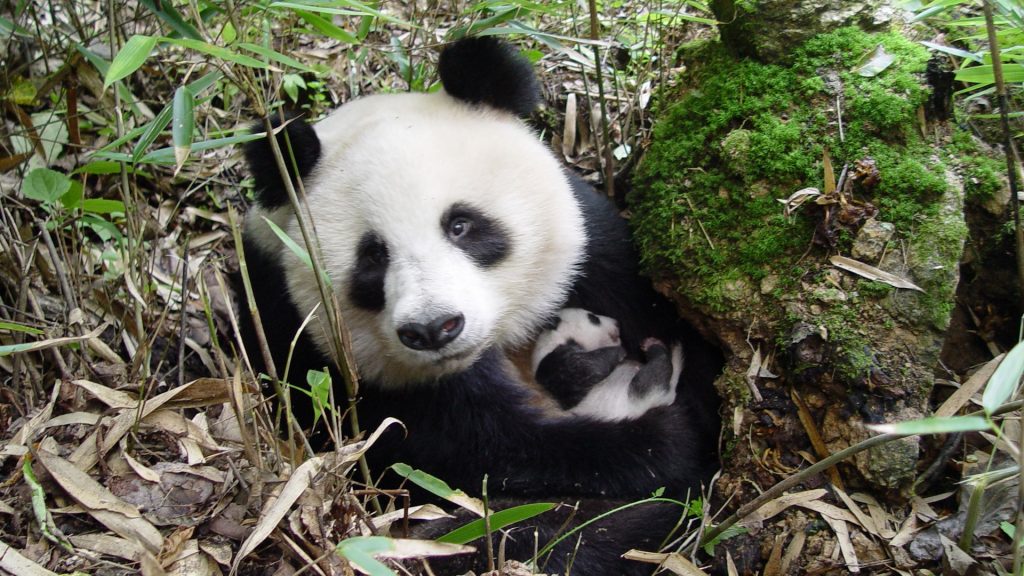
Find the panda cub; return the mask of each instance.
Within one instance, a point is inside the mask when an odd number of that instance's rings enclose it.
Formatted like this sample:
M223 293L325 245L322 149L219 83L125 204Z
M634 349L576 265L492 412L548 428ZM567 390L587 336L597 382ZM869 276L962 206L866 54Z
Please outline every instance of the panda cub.
M549 392L563 409L575 414L602 420L621 420L637 418L654 407L671 405L675 400L677 382L682 371L683 359L682 346L676 342L670 349L657 338L647 338L641 346L648 362L643 363L627 358L627 351L622 347L617 320L579 308L562 309L550 328L539 335L532 354L531 365L536 381Z

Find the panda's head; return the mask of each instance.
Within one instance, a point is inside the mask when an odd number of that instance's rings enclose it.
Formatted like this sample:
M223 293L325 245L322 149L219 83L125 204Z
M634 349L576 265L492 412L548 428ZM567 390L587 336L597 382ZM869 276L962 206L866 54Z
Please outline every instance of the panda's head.
M536 373L541 361L552 352L563 345L573 345L582 351L587 352L609 347L619 347L621 343L619 326L615 319L593 313L582 308L565 308L560 311L558 315L536 339L531 357L532 372Z
M510 47L489 37L457 42L442 53L439 69L444 91L432 94L394 94L369 96L346 104L312 128L296 119L287 128L325 265L351 337L361 376L388 386L424 382L467 368L488 348L516 346L526 342L563 302L581 264L586 240L581 212L560 164L531 130L517 117L534 109L539 91L530 66ZM302 245L300 230L269 153L269 143L261 140L246 151L256 179L258 208L247 217L246 236L261 253L278 257L285 273L291 301L304 316L322 300L312 270L276 238L263 218L272 220ZM322 353L330 353L325 322L307 328Z

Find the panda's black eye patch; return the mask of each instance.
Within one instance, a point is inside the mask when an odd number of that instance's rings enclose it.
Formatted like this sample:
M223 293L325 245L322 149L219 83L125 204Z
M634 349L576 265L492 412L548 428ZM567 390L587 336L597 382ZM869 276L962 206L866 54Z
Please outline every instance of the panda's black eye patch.
M601 322L600 318L596 315L592 313L588 313L587 316L590 323L596 326L600 326Z
M373 311L383 310L385 303L384 282L389 262L389 253L386 243L373 232L367 232L362 237L356 249L356 262L351 274L349 286L349 298L358 307Z
M510 236L499 222L478 209L463 203L455 203L446 211L441 220L441 228L447 239L482 267L491 267L501 262L511 250Z

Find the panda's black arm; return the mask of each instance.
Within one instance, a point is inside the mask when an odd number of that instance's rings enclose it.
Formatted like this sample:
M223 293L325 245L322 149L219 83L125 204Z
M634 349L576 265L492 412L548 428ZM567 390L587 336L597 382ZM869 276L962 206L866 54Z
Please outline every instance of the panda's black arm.
M669 494L682 497L688 489L698 490L705 471L699 465L706 460L696 447L693 420L686 408L675 405L653 409L636 420L608 422L570 415L552 418L531 407L526 390L499 363L483 360L467 371L438 384L404 389L400 393L374 392L368 387L359 413L369 430L387 415L403 420L407 433L396 430L371 450L369 456L376 473L399 461L421 469L471 493L479 493L484 474L488 474L490 493L542 497L563 496L614 496L620 498L642 498L664 486Z
M537 382L547 390L558 402L561 408L566 410L578 405L593 387L607 377L625 358L625 350L618 346L611 346L588 351L575 344L563 344L544 357L538 365L535 375Z

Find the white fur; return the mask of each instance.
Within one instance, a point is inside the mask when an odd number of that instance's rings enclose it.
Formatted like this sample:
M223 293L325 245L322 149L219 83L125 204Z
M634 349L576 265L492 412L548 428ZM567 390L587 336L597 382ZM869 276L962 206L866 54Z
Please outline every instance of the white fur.
M630 397L629 390L632 379L641 368L641 364L633 360L624 360L608 376L593 387L579 404L569 409L571 413L608 421L631 419L639 417L654 407L670 405L675 401L677 385L682 372L683 362L682 346L674 342L671 349L672 372L667 389L657 388L640 398ZM560 321L557 328L543 332L538 336L531 357L532 370L535 374L541 361L559 346L573 339L584 351L591 351L601 348L620 345L620 336L617 321L609 317L598 315L599 323L595 325L590 319L591 312L578 308L565 308L559 312Z
M468 368L489 346L509 347L524 344L564 300L583 257L586 239L581 211L560 165L533 133L510 114L468 106L442 92L434 94L399 94L370 96L347 104L315 126L323 152L311 175L304 182L323 261L334 285L362 377L391 386L427 381ZM457 201L477 208L498 221L510 235L511 252L493 268L482 268L445 239L440 221L446 210ZM376 314L357 308L349 301L346 284L355 261L357 243L366 231L374 231L388 246L390 262L385 280L386 309ZM463 313L466 325L457 339L439 351L416 351L402 345L396 328L409 322L427 323L441 314ZM262 243L278 242L277 252L283 255L290 296L303 316L321 300L315 279L309 268L268 233L252 234L266 222L249 220L248 233ZM271 216L302 246L301 234L292 212L277 210ZM322 319L308 328L320 352L331 354L326 324Z
M591 312L580 308L564 308L559 313L560 322L556 329L543 331L536 339L531 357L532 370L535 374L543 358L572 338L585 350L590 351L605 347L620 346L620 335L617 321L609 317L594 314L599 320L599 325L594 325L590 319Z
M672 346L672 373L668 389L654 389L642 398L630 398L629 393L629 384L640 368L640 364L635 361L628 360L623 362L604 380L595 385L583 400L569 411L575 414L584 415L600 420L613 421L638 418L652 408L670 405L675 401L678 381L681 373L683 357L681 345L675 342Z

